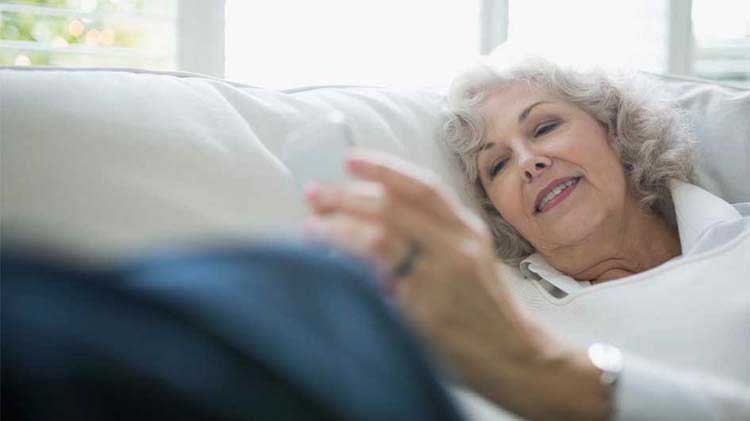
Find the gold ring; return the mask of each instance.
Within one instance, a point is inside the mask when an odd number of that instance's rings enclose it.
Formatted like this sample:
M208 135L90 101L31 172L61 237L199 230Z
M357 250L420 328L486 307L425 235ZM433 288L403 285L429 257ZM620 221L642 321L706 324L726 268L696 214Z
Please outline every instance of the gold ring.
M411 273L414 267L416 261L421 253L419 248L416 243L412 241L410 245L409 249L406 255L401 261L392 271L394 275L398 277L402 277L407 276Z

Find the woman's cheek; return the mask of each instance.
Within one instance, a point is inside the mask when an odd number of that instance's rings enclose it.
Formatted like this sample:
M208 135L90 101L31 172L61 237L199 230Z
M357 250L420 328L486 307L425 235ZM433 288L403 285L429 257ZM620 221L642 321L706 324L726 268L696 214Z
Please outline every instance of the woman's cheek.
M504 216L509 213L512 213L511 204L516 200L507 200L510 198L514 197L512 192L507 184L503 182L504 180L496 178L490 186L489 196L491 201L500 214Z
M522 191L507 180L498 180L498 185L491 196L492 202L495 207L506 221L518 231L522 233L527 231L526 222L528 218L524 211L524 203Z
M562 160L575 163L587 158L587 151L590 151L586 144L580 137L572 136L567 132L565 133L561 133L551 139L547 144L547 152L548 156L556 158L556 160Z

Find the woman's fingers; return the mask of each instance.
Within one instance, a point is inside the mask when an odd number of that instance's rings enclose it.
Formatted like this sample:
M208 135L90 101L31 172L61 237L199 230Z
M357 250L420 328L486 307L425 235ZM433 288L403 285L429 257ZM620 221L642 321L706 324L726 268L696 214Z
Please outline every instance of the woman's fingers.
M344 213L383 226L385 232L399 233L402 237L410 239L415 242L424 249L436 246L442 243L447 230L456 230L456 226L449 227L442 221L405 202L402 198L395 196L383 188L380 184L359 182L342 185L327 185L319 184L307 190L307 198L314 212L320 215Z
M373 262L383 271L390 271L408 252L408 243L397 232L389 232L383 225L368 221L343 213L328 213L324 215L311 216L306 221L305 228L308 235L314 238L326 241L337 247L342 248L360 257Z
M436 276L450 276L448 272L460 273L459 277L468 276L476 271L475 263L480 256L487 254L491 257L491 239L488 233L481 233L464 224L447 224L405 203L401 198L390 195L384 189L375 187L364 188L351 184L346 186L322 185L308 195L315 217L326 218L331 215L348 215L363 226L371 224L382 228L378 233L379 238L371 239L358 249L385 257L380 260L388 263L387 269L393 269L408 253L411 242L415 242L420 251L415 272L426 262L432 267L445 267L450 269ZM345 244L348 240L347 235L356 238L355 234L335 232ZM356 225L348 227L353 230L358 229Z
M364 180L382 183L386 189L401 197L427 213L432 213L448 222L456 222L457 199L449 190L441 186L436 176L428 171L401 159L381 152L365 150L357 150L347 158L347 168L358 177Z
M342 184L318 183L307 185L305 189L305 193L308 203L316 213L327 213L340 211L344 209L351 209L362 215L368 214L374 214L385 209L383 201L388 200L386 197L387 193L381 184L370 182L355 181Z
M419 266L440 267L446 270L434 276L460 279L466 277L471 277L476 270L476 262L487 255L491 258L492 240L489 231L480 218L464 207L433 179L429 173L392 157L372 158L368 155L366 159L352 158L350 166L363 181L343 184L319 184L307 187L306 194L316 218L340 226L328 233L340 244L358 253L368 254L390 264L387 268L392 269L406 256L412 241L420 248ZM377 234L356 233L359 224L377 227ZM341 215L345 215L358 223L339 223Z

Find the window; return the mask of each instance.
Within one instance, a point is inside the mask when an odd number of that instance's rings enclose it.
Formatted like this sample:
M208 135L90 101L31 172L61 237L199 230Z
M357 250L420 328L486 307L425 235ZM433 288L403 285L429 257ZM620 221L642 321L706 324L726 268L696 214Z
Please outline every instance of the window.
M226 78L264 87L283 88L304 85L330 84L383 85L410 85L414 86L443 85L478 53L478 28L479 2L475 0L440 2L429 0L380 0L376 1L334 0L301 1L293 0L255 1L232 0L227 2L226 65Z
M750 87L750 1L744 0L692 0L693 59L692 72L700 77L738 83Z
M615 67L628 67L655 72L694 76L750 86L750 0L634 0L626 1L574 0L563 2L544 0L511 0L509 4L508 39L525 43L564 62Z
M654 72L690 75L750 86L750 0L640 0L618 1L584 0L467 0L443 2L428 0L310 0L0 0L0 65L122 66L198 72L270 88L286 88L304 85L331 84L432 86L446 84L458 71L473 61L476 53L486 53L506 39L527 44L564 62L620 67L625 66Z
M657 72L668 71L669 43L669 3L664 0L640 0L618 1L584 0L559 1L539 0L510 0L509 5L509 17L508 40L531 45L535 49L563 62L573 64L596 65L607 67L630 67Z
M0 2L0 65L108 66L125 66L164 69L174 68L176 61L176 33L175 28L176 0L17 0Z

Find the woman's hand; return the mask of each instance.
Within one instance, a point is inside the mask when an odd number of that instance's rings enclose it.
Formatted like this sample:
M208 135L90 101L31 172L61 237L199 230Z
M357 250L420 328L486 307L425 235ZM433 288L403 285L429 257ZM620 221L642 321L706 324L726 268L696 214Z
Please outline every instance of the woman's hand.
M601 414L607 403L603 400L596 371L585 358L585 352L566 347L522 315L499 277L491 234L482 220L468 209L429 172L390 155L360 150L347 159L347 169L362 181L339 185L314 185L307 189L307 197L313 212L306 222L307 231L374 262L381 272L381 278L396 281L391 286L401 311L431 343L458 371L469 386L512 411L530 418L560 418L558 411L588 419L580 410L587 389L591 389L591 408ZM418 251L409 271L398 278L393 271L414 248ZM549 405L543 405L543 400L549 398Z
M488 367L506 359L508 364L535 357L537 340L498 279L490 232L481 219L461 204L457 198L441 185L435 175L395 157L380 153L359 151L347 161L348 170L362 181L343 185L315 185L306 192L314 213L307 222L309 230L339 246L373 261L385 277L408 253L412 245L419 250L411 272L396 280L394 287L395 296L403 312L437 347L440 352L454 363L471 382L482 382Z

